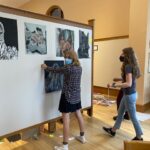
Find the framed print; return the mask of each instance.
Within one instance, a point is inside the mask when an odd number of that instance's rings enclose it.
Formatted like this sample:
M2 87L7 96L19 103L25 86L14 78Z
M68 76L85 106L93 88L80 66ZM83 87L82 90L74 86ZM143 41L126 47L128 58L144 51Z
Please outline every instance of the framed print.
M85 33L84 31L79 31L79 41L78 56L80 58L89 58L89 47L90 49L89 42L89 33Z
M42 25L40 25L29 23L25 23L25 36L26 50L27 54L38 54L42 55L47 54L47 45L46 34L47 34L46 30L46 26Z
M62 89L63 85L63 74L54 72L53 71L49 72L45 70L45 92L48 93L56 91L60 91ZM47 61L49 60L43 62L48 66L53 68L57 68L57 69L64 66L64 61L56 61L58 60L54 61Z
M18 33L17 24L17 20L11 19L0 17L0 60L6 60L17 59L18 57Z
M56 56L59 57L63 57L63 51L66 50L73 50L74 48L74 31L66 29L57 28L56 31L56 38L57 36L56 45Z

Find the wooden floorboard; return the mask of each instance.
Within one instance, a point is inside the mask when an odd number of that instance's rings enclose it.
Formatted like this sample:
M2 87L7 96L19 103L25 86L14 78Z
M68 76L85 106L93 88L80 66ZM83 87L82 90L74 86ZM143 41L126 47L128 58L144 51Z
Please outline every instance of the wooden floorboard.
M72 150L123 150L123 141L126 140L131 140L134 136L134 130L131 122L126 120L125 119L122 123L121 129L116 133L118 134L114 137L111 137L104 133L102 129L103 126L111 126L115 123L114 122L112 118L116 113L116 106L114 103L112 106L108 106L94 105L94 115L92 118L87 116L85 111L84 114L83 112L86 128L85 133L88 142L86 144L82 144L75 140L71 140L69 144L69 149ZM44 133L40 136L38 140L29 139L25 141L20 140L20 141L10 143L5 138L3 143L0 143L0 150L53 150L54 145L58 145L62 141L62 137L60 137L62 134L62 125L61 123L57 123L57 132L51 135ZM144 134L144 140L149 141L150 141L150 120L145 120L147 121L141 122L143 128ZM71 119L70 132L70 137L72 137L75 135L79 134L79 130L76 119L73 115ZM150 114L150 110L146 112Z

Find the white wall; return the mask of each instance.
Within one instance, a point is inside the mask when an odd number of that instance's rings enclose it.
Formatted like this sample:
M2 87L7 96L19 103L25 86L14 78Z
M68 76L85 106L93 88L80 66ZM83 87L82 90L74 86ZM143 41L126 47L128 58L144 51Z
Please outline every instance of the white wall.
M149 93L150 89L150 83L149 85L150 81L150 74L149 69L150 71L149 67L150 69L150 1L148 1L147 8L147 28L146 39L146 43L145 58L145 70L144 75L145 73L144 80L144 104L148 103L149 101L150 103L150 91Z
M92 46L91 48L92 39L91 41L92 34L92 30L85 29L66 25L53 23L19 16L0 12L0 16L7 18L17 19L18 28L19 52L18 60L0 60L0 121L0 136L31 126L37 124L41 123L60 116L60 114L58 111L58 107L61 91L45 94L44 87L44 72L40 67L44 60L63 60L63 58L56 58L56 51L55 53L56 47L56 39L55 35L56 28L61 28L73 30L75 34L75 49L77 50L79 43L79 30L86 31L84 32L89 32L90 38L90 59L81 59L81 64L83 68L83 71L81 85L81 92L82 104L83 108L90 107L91 105L91 52ZM25 45L24 22L33 23L42 25L46 25L47 31L47 55L30 54L26 54Z
M57 5L63 9L65 19L86 23L90 19L95 19L94 38L97 39L109 37L114 37L118 36L127 35L129 34L129 18L130 0L43 0L41 3L41 0L32 0L21 7L19 8L26 10L27 10L38 13L45 14L46 14L46 12L51 6L56 5Z
M129 43L134 49L136 54L139 61L140 66L142 75L137 81L137 85L138 97L137 104L142 105L146 104L150 99L149 90L150 89L149 84L149 80L150 82L149 76L147 72L147 69L145 64L147 59L147 51L148 53L147 44L147 34L150 34L147 32L148 18L148 9L149 5L148 4L149 0L143 0L145 1L137 0L130 0L130 12L129 31Z
M94 86L107 87L107 84L112 82L112 79L115 77L120 77L121 69L120 71L121 65L121 64L119 60L119 57L122 51L122 49L129 46L128 39L113 39L115 40L110 40L104 41L94 42L94 45L98 45L98 51L94 51Z

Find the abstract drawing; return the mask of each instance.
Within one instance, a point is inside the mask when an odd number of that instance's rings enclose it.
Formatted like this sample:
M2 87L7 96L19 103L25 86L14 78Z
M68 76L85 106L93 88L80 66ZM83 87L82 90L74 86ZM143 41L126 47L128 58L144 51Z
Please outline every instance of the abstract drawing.
M89 47L90 49L89 44L89 33L85 34L83 31L79 31L79 41L78 56L80 58L89 58Z
M40 54L42 55L47 54L47 50L46 35L46 26L34 24L29 23L25 23L25 36L26 48L26 52L29 54Z
M68 50L73 50L74 48L74 31L69 30L67 29L63 29L57 28L56 35L57 33L56 38L57 36L57 41L56 45L57 43L56 48L57 46L56 52L56 56L61 57L63 56L63 51L67 49Z
M60 73L56 73L52 71L51 72L45 71L45 92L47 93L61 90L63 86L63 74ZM44 61L44 63L50 67L57 68L59 68L64 66L64 61Z
M18 57L18 38L17 25L17 21L13 19L11 19L0 17L0 60L4 60L17 59Z

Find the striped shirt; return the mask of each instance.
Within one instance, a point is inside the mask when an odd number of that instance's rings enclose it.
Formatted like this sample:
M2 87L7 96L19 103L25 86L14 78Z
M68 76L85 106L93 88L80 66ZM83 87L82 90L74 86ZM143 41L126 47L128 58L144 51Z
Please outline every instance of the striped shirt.
M76 66L71 64L72 65L66 65L63 67L59 68L55 68L47 67L46 71L51 71L57 73L63 73L64 75L64 79L62 93L64 93L67 101L71 104L75 104L80 102L81 100L81 90L80 85L81 81L82 69L80 66Z

